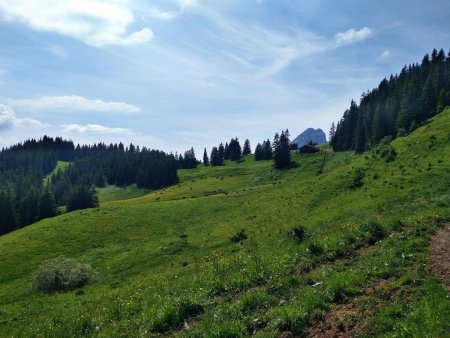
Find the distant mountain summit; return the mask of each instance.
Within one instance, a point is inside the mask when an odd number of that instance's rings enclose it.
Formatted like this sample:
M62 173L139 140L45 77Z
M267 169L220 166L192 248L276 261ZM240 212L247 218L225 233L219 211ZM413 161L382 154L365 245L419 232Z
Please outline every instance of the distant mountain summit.
M308 128L295 138L291 143L292 144L296 143L299 147L301 147L312 142L316 144L323 144L327 142L326 140L326 136L323 130L319 128L319 129Z

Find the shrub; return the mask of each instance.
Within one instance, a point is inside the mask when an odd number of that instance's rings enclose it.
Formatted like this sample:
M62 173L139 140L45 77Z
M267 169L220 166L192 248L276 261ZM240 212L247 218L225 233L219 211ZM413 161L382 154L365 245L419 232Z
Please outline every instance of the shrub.
M374 244L378 241L382 239L387 235L385 230L384 229L379 223L374 222L370 222L364 224L360 226L360 232L361 232L364 239L370 244Z
M80 288L91 282L98 280L99 275L90 265L78 262L75 260L64 256L60 256L46 261L41 264L34 279L34 288L39 291L46 292L64 292Z
M321 255L324 251L323 247L320 244L316 243L311 243L308 245L308 249L312 255L317 255L315 256Z
M247 239L247 235L245 234L245 230L241 230L241 231L237 233L230 238L231 242L236 243L240 242L246 239Z
M295 238L298 243L302 242L304 240L305 236L306 233L304 228L301 226L296 226L290 233L290 235Z
M365 171L363 169L359 168L355 171L353 178L350 188L356 189L357 188L361 187L363 184L363 180L365 175Z
M189 302L183 302L177 307L169 307L157 318L153 324L152 332L162 333L182 328L184 322L192 318L196 318L200 316L204 313L204 309L202 305Z

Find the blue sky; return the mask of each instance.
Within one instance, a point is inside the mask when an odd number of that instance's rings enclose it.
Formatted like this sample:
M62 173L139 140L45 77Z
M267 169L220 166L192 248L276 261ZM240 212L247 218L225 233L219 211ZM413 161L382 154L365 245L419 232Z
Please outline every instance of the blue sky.
M448 49L450 38L450 1L366 1L348 0L336 1L222 0L176 0L154 1L132 0L0 0L0 147L45 134L66 137L81 143L122 141L170 151L183 151L193 145L199 156L203 150L233 137L249 138L253 146L284 128L289 128L292 138L308 127L321 128L327 132L332 121L337 121L352 99L359 100L361 92L375 87L381 79L399 71L404 64L421 61L422 56L434 48Z

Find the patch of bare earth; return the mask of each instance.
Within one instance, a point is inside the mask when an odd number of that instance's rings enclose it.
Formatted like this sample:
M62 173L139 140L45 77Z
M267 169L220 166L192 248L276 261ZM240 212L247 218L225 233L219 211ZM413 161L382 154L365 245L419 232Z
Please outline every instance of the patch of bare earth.
M308 332L308 337L315 338L324 337L322 338L341 337L354 337L357 332L361 330L364 324L362 319L367 317L374 313L380 305L380 300L372 296L376 294L383 294L388 288L390 280L385 280L384 279L376 282L364 289L361 295L350 299L347 303L335 305L325 316L322 321L311 327Z
M446 289L450 292L450 224L446 224L444 227L438 230L435 235L433 235L431 239L430 250L430 266L431 270L443 284Z

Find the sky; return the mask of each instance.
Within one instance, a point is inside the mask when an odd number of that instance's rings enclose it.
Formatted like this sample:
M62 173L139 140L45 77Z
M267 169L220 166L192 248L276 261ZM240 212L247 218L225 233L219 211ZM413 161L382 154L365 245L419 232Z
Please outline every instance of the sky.
M204 150L235 137L243 141L248 137L254 149L256 143L268 138L272 139L275 132L288 128L292 139L307 128L321 128L327 133L332 122L339 120L352 99L358 102L362 92L376 87L383 78L399 72L404 65L417 62L434 48L448 50L450 38L450 1L398 0L365 1L355 0L163 0L0 0L0 147L8 146L29 138L38 138L44 135L61 136L82 144L123 142L166 151L181 152L193 146L199 158Z

